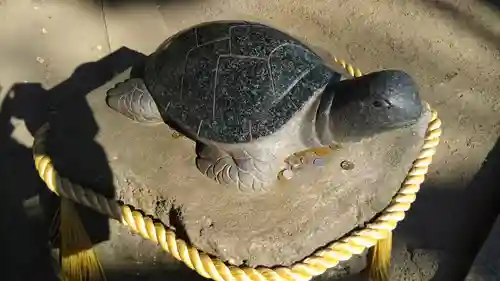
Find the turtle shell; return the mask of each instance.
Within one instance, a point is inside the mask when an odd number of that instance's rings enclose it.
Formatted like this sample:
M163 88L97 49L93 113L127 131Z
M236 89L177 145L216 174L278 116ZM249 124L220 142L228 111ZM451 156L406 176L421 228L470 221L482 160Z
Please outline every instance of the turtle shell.
M248 142L273 133L281 128L285 124L313 97L314 93L332 80L339 81L341 75L325 65L320 57L308 47L294 38L276 29L259 23L243 21L222 21L204 23L182 31L168 39L152 54L147 63L144 78L146 86L150 92L164 120L168 123L173 123L185 133L196 138L225 143L237 143Z

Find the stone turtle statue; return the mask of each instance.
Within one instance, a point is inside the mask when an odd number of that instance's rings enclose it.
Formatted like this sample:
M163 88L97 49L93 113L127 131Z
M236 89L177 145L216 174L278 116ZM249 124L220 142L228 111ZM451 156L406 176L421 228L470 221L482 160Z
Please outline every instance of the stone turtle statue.
M129 79L118 84L107 93L107 105L132 120L144 124L166 124L196 142L196 165L200 172L221 184L234 186L245 192L268 190L279 178L279 174L286 166L285 159L296 152L320 147L339 146L346 142L356 142L385 132L414 124L421 116L424 110L416 85L409 75L401 71L391 70L376 72L357 78L349 79L334 70L308 46L284 32L260 23L244 21L219 21L200 24L182 31L169 38L147 59L143 77Z

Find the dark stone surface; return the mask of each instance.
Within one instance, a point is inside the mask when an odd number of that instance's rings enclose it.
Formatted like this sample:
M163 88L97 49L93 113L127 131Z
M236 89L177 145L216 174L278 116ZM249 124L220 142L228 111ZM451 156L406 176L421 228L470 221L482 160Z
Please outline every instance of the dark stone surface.
M329 86L327 90L334 97L330 110L330 122L333 134L333 139L339 142L356 141L396 128L412 125L422 116L424 109L419 94L418 87L414 81L407 73L397 70L384 70L371 73L358 78L346 80Z
M233 143L245 142L272 134L290 120L294 115L312 96L317 90L323 87L330 81L340 81L340 75L324 65L320 57L310 49L292 37L275 29L257 23L241 22L213 22L186 30L170 39L151 59L145 74L145 83L159 107L164 120L168 123L173 123L189 135L220 142Z

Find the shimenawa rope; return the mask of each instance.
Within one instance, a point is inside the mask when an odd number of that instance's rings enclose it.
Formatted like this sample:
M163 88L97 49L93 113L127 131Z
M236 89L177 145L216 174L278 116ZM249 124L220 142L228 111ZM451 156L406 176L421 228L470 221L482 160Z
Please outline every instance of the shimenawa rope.
M318 250L303 260L288 267L280 266L272 268L264 267L251 268L230 265L195 248L176 236L174 231L151 217L143 214L129 205L105 197L68 180L59 176L52 163L51 159L46 153L45 145L49 124L44 124L36 133L33 148L36 169L48 188L59 196L65 197L88 207L119 221L132 231L160 245L164 250L168 252L204 277L217 280L255 281L309 280L344 261L348 260L354 255L362 254L365 249L372 247L380 240L385 238L404 218L411 205L414 201L430 165L441 135L441 122L435 111L431 109L432 116L428 126L423 145L419 154L408 173L401 187L386 208L362 229L356 230ZM341 60L334 57L334 61L346 69L351 76L358 77L362 75L361 71Z

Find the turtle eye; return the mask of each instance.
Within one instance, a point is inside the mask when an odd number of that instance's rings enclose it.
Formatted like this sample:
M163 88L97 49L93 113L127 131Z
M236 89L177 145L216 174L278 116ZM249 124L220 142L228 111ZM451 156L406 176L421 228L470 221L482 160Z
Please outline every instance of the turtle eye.
M385 99L380 99L382 100L375 100L372 102L372 106L376 108L380 108L384 107L386 108L390 108L392 105L389 101Z

